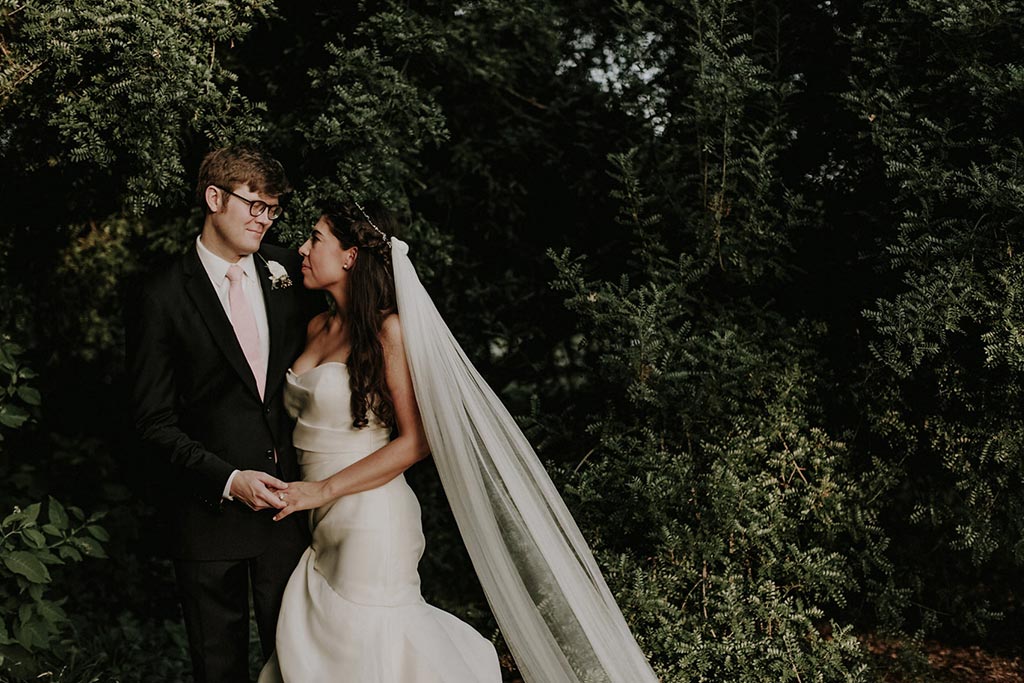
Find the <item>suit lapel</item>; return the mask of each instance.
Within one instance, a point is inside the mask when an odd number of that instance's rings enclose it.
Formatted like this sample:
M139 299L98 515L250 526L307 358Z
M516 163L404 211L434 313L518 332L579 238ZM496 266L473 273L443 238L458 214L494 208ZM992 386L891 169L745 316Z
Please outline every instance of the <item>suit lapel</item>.
M185 276L185 288L211 333L216 343L231 366L256 397L260 397L254 376L237 339L236 335L205 269L194 246L186 252L182 263Z
M270 340L266 382L264 395L265 400L274 395L287 370L286 366L289 361L285 353L286 330L284 329L286 317L283 307L288 297L282 297L272 289L271 276L266 261L261 254L257 254L255 258L256 266L266 308Z

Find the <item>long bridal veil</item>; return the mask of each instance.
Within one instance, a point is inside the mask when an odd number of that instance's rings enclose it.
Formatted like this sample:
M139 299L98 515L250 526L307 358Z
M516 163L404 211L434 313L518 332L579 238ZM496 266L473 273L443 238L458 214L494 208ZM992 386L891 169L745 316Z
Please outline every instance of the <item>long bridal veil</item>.
M502 403L469 361L417 277L405 242L392 237L392 254L398 307L407 356L428 442L462 537L493 612L525 680L532 683L642 683L658 681L628 627L586 543L534 451Z

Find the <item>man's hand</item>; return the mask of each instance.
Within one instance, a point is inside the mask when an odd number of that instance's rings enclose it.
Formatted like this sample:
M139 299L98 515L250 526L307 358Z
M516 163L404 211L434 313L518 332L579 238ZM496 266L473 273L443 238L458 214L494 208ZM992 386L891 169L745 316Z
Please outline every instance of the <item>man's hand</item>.
M272 508L281 509L287 505L279 498L278 491L287 489L288 484L264 472L253 470L242 470L237 473L231 483L231 493L232 497L242 502L255 511Z

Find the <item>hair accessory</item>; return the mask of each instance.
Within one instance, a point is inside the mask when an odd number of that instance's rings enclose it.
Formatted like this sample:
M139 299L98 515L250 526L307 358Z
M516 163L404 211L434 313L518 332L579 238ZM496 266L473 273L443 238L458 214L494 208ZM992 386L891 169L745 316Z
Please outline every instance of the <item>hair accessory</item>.
M356 207L362 214L365 219L381 236L385 245L390 246L389 238L372 220L361 205L356 201L352 200Z

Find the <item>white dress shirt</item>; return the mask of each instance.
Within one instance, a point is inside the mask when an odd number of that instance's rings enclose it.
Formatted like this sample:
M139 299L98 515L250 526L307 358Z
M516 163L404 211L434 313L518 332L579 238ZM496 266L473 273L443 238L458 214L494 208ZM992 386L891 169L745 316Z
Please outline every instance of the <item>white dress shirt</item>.
M264 368L268 367L269 355L269 327L263 291L258 280L259 274L256 269L254 256L250 254L236 262L243 270L242 288L254 314L259 340L259 349ZM229 281L227 277L227 271L232 264L212 252L204 246L200 235L196 242L198 256L215 290L229 321L231 317L229 295ZM238 471L236 468L229 477L223 490L222 497L229 500L234 500L230 494L231 484Z

